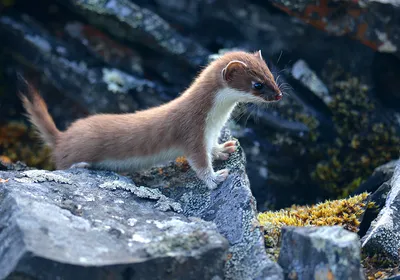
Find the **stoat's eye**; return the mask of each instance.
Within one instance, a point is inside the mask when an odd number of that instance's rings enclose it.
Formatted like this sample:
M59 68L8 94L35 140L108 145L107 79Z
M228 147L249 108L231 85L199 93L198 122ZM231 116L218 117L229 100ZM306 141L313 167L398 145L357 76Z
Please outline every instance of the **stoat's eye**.
M258 90L259 90L263 89L264 85L262 83L258 82L254 82L252 83L253 89Z

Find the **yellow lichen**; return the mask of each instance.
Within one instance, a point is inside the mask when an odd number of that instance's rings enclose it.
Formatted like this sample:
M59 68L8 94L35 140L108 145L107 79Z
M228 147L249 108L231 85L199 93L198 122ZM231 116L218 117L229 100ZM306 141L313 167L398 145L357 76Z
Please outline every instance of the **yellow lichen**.
M362 194L344 199L330 201L330 200L311 206L301 206L293 205L292 207L276 211L267 211L258 215L258 219L264 230L266 245L269 248L277 246L282 226L328 226L339 225L353 232L357 232L360 222L359 220L365 211L367 207L374 205L367 202L368 193L362 193Z
M188 162L186 158L187 157L182 156L177 158L176 157L175 163L182 171L186 171L190 169L189 163Z

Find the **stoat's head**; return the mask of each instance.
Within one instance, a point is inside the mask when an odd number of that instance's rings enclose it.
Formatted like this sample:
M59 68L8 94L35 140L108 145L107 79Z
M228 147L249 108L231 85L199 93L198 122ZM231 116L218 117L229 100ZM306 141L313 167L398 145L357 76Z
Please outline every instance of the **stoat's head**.
M241 92L241 101L248 102L268 102L277 101L282 98L282 94L269 68L262 57L261 50L254 53L240 52L235 52L229 53L222 57L221 56L222 68L220 73L223 85L229 89L233 89L233 92Z

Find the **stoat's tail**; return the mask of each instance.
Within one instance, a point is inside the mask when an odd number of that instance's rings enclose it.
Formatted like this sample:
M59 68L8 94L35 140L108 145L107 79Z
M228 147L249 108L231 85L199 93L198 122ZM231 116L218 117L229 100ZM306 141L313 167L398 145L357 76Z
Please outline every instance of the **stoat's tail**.
M27 82L26 81L27 89L27 96L19 92L19 95L23 103L23 105L27 113L26 115L38 131L40 136L47 145L51 147L55 146L57 140L61 133L57 128L52 118L48 112L47 106L45 102L34 87Z

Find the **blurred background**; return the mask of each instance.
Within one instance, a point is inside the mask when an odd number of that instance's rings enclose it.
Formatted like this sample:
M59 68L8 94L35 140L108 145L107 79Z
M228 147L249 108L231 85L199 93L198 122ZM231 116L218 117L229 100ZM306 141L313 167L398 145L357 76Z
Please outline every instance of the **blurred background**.
M399 156L400 100L400 7L393 1L325 1L273 0L268 1L234 0L43 0L38 1L0 0L0 160L5 163L21 161L32 167L48 169L54 168L49 159L49 150L41 146L23 115L22 106L16 94L18 87L18 74L30 79L44 97L59 128L64 129L75 119L95 113L106 112L129 112L154 106L171 100L188 87L197 73L211 60L225 51L236 49L252 51L261 50L264 58L285 90L285 96L280 102L265 109L252 106L239 106L234 113L235 121L229 124L233 135L238 138L246 153L248 177L260 211L348 196L365 188L364 182L375 168Z

